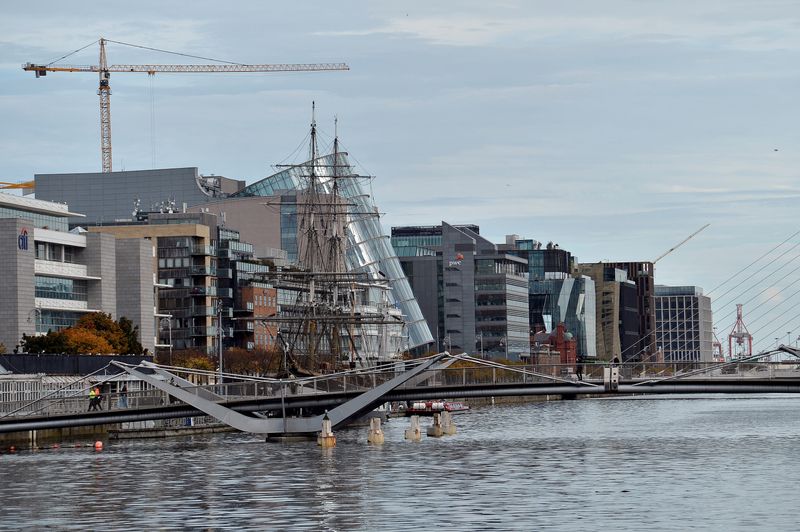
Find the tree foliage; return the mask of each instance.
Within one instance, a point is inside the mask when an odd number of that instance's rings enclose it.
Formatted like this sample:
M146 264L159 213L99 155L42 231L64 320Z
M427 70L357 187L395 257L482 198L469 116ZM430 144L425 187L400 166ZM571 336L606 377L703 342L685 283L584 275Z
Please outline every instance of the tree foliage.
M66 342L66 352L71 353L96 354L105 354L113 352L113 347L106 339L89 329L76 327L67 329L63 332Z
M271 350L258 349L251 351L236 347L227 349L223 353L223 368L226 373L235 373L261 376L277 374L281 367L282 361L282 356L279 349ZM216 355L209 355L199 350L186 349L173 351L170 360L168 352L159 352L157 359L158 364L169 364L174 366L212 371L218 370L218 359Z
M143 352L142 346L138 339L138 327L133 325L132 321L124 317L115 322L109 314L97 312L84 314L74 326L58 331L49 331L45 336L35 336L23 335L21 345L23 352L36 353L96 354L139 354Z

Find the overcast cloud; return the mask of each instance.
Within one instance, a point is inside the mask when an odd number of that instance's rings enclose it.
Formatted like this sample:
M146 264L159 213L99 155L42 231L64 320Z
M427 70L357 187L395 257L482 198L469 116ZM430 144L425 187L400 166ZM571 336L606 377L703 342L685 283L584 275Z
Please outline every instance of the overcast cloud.
M111 78L114 169L150 169L154 142L157 167L198 166L200 171L254 181L292 154L307 133L311 101L316 100L321 130L330 139L337 114L341 140L367 173L375 174L374 192L386 225L475 222L495 242L508 233L559 243L585 261L608 259L652 260L707 222L713 225L656 266L658 283L697 285L708 291L798 229L800 88L800 5L795 1L680 0L664 2L610 0L554 2L238 2L227 8L221 2L5 2L0 10L0 180L31 179L34 173L96 171L100 168L96 78L88 74L51 74L41 80L19 69L22 62L49 62L100 37L244 63L347 62L352 71L330 73L157 75L115 74ZM789 277L750 303L768 299L773 312L761 317L760 348L775 341L770 324L800 333L800 315ZM181 58L110 44L109 63L185 63ZM716 318L726 317L735 302L752 298L771 283L769 279L746 294L741 288L718 301ZM65 62L96 64L96 45ZM791 253L769 266L790 271L798 257ZM151 136L151 111L155 118L155 137Z

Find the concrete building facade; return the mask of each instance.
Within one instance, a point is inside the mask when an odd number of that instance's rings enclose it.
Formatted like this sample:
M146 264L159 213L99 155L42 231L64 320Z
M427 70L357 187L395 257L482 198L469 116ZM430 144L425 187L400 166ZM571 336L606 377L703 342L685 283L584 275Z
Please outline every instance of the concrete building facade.
M636 286L636 294L638 313L638 342L632 347L623 350L621 360L625 362L658 361L659 357L656 347L656 326L654 296L655 291L654 266L652 262L644 261L634 262L610 262L605 264L611 267L625 271L628 279L634 282Z
M200 205L215 198L234 193L244 188L244 182L218 176L201 176L196 167L176 168L100 173L35 174L35 191L37 199L66 203L76 212L85 214L81 217L71 217L68 223L89 225L108 224L131 221L135 218L134 211L180 211L185 206Z
M19 344L23 334L43 334L73 326L83 314L98 311L108 313L115 319L127 316L139 329L139 339L144 348L152 352L155 344L152 314L154 304L152 275L145 278L128 273L145 270L153 260L153 248L138 239L116 239L112 236L68 231L68 219L80 219L80 214L69 211L66 205L0 193L0 266L6 274L5 282L0 284L0 341L10 350Z
M157 309L152 315L158 321L159 347L167 348L172 345L174 349L198 349L209 353L213 353L217 344L216 307L217 287L215 250L211 236L216 230L216 217L211 215L153 214L145 219L123 225L89 226L91 233L119 238L145 240L155 249L147 266L151 278L155 277L157 288ZM163 325L160 320L170 320ZM197 220L201 216L208 218L203 220Z

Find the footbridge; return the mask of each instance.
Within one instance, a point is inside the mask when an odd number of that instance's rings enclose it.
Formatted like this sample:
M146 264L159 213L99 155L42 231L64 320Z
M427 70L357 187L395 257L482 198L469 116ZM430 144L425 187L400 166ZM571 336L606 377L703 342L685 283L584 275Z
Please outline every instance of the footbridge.
M26 402L0 405L0 433L4 433L209 416L237 430L268 435L317 433L324 418L335 428L364 415L385 403L435 399L522 396L604 396L634 394L685 394L800 393L800 350L782 345L778 350L731 362L711 364L654 364L616 365L586 364L584 380L580 380L565 366L507 365L463 355L439 354L428 358L383 364L375 367L311 377L278 379L225 373L220 380L218 373L142 362L137 366L115 362L114 366L142 384L142 389L123 394L106 394L103 410L87 412L89 383L80 392L58 390ZM794 360L778 363L765 361L776 352L789 354Z

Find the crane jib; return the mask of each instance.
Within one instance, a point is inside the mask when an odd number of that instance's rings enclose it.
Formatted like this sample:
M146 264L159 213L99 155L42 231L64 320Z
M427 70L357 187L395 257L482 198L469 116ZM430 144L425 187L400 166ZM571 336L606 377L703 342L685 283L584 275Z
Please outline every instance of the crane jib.
M22 65L22 70L35 72L37 78L46 76L48 72L87 72L100 74L100 81L97 93L100 98L100 105L102 172L112 172L110 101L110 91L109 79L111 73L132 72L146 73L151 76L157 73L197 73L276 72L327 71L349 71L349 66L344 63L267 64L247 64L228 62L220 62L220 64L176 64L168 65L162 64L114 65L108 66L106 52L106 39L101 37L98 42L100 49L98 65L77 65L55 64L56 61L46 64L26 63ZM119 44L169 53L173 52L113 41L109 41ZM197 59L216 61L212 59L184 54L176 54ZM94 43L61 57L58 61L75 54Z
M345 71L350 69L346 63L320 63L318 64L258 64L204 65L200 64L172 65L159 64L125 65L112 65L106 68L108 72L138 72L143 73L166 72L283 72L310 71ZM36 72L38 76L44 76L48 72L91 72L96 73L100 71L100 67L96 65L66 65L52 66L27 63L22 66L23 70Z

